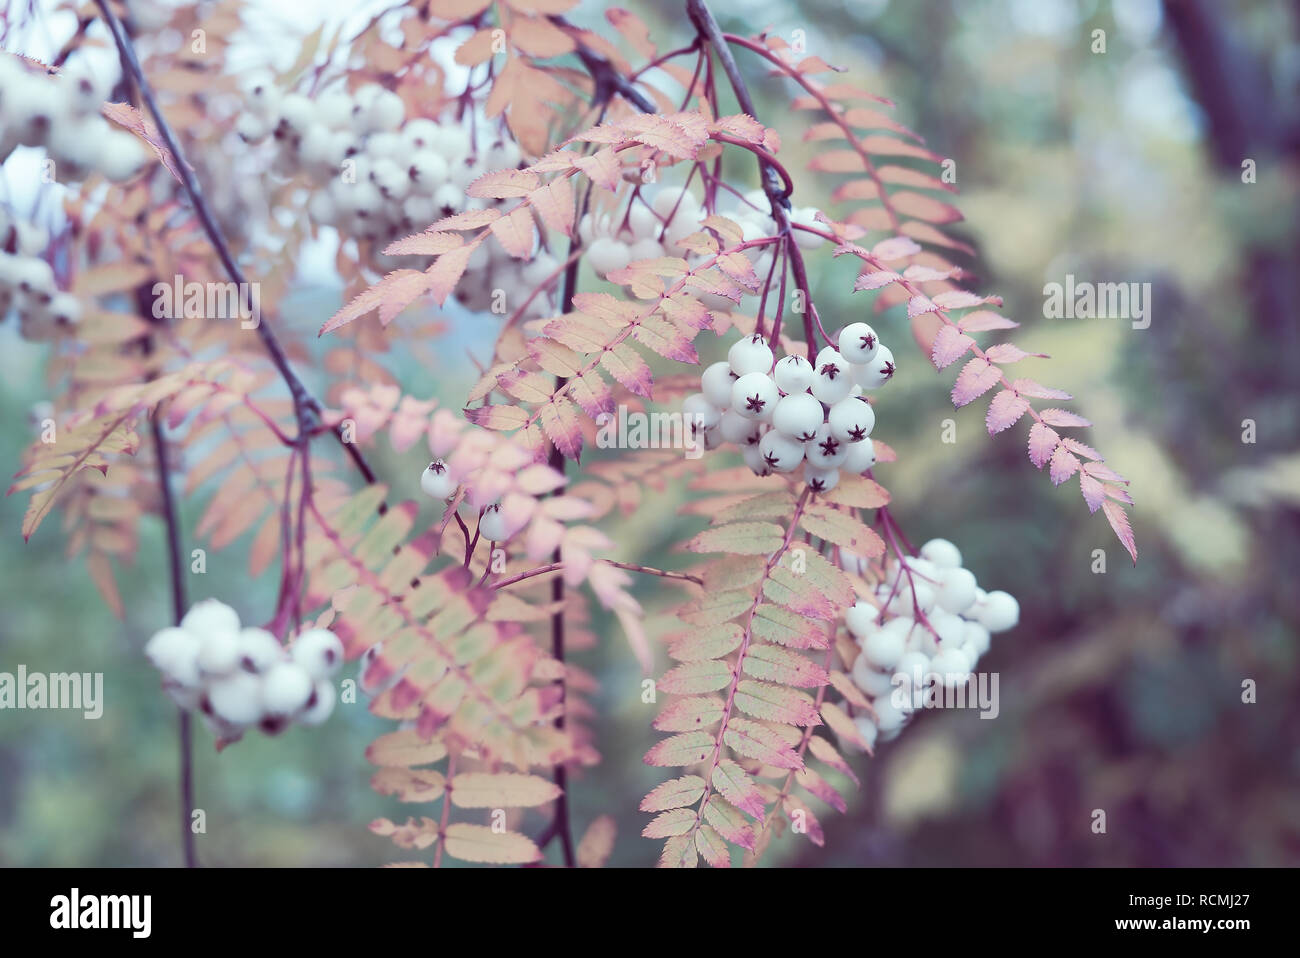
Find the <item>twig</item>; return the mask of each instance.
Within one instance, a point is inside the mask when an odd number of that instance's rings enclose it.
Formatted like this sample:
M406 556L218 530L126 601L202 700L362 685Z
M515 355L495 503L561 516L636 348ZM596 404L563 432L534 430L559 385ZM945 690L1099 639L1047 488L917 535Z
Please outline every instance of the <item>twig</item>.
M610 560L601 560L612 566L630 571L671 579L687 581L701 586L704 584L702 579L691 574L657 569L640 565ZM549 564L532 569L493 583L493 588L500 589L527 579L562 570L564 564L558 560Z
M166 527L169 569L174 621L179 626L187 607L180 538L180 525L176 504L171 487L166 445L156 409L151 417L151 428L157 462L158 480L162 502L162 514ZM194 806L194 792L192 750L192 723L190 713L184 709L178 709L180 822L182 845L185 868L197 867L197 854L190 819Z
M159 107L154 93L145 76L132 42L108 0L96 0L104 20L114 38L125 73L130 75L164 142L174 159L176 171L207 235L231 280L247 289L247 280L239 266L171 127ZM275 366L284 380L292 396L300 434L311 434L320 423L321 405L297 376L275 334L264 318L258 317L256 331ZM345 441L341 425L333 428L333 432L368 483L375 482L375 475L354 443Z

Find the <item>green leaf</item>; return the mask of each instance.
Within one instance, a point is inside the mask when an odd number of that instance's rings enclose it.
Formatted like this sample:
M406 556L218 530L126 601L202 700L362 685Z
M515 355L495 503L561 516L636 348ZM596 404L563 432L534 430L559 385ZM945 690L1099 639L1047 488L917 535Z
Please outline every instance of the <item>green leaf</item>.
M648 838L662 838L686 834L694 828L697 818L697 814L693 809L685 808L674 808L662 812L646 825L641 836Z
M758 719L800 726L813 726L821 724L814 699L805 693L786 687L753 680L743 680L736 686L735 705L744 712Z
M705 732L699 731L675 735L656 744L645 755L644 762L649 765L661 767L677 767L690 765L707 760L714 750L714 737Z
M688 695L719 690L730 684L734 674L731 666L726 662L715 660L684 663L672 669L659 680L658 689L671 694Z
M802 688L819 687L828 681L827 673L822 667L793 651L776 646L756 644L750 646L744 660L743 671L754 678Z
M728 723L724 738L724 744L738 754L779 768L794 769L801 768L803 763L793 749L769 728L756 722L732 717Z
M718 659L737 649L743 640L744 632L738 623L728 622L690 634L674 643L669 650L669 655L675 659L688 662L709 659Z
M775 523L759 522L737 522L704 530L687 544L688 549L695 552L719 552L746 555L769 555L780 549L784 541L785 531Z

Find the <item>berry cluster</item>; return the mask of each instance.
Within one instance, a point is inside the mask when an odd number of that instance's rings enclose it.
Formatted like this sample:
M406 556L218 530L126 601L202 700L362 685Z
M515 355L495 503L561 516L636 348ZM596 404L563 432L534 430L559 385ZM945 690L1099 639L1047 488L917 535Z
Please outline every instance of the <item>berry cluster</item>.
M827 492L837 485L841 471L859 475L875 464L875 452L869 437L875 425L875 412L863 391L878 389L894 375L893 355L866 323L851 323L840 332L837 346L824 347L813 362L793 354L778 360L760 333L740 340L731 346L727 360L710 365L701 376L701 391L684 399L683 410L695 430L702 428L705 448L712 449L729 442L739 447L746 464L759 476L794 473L802 467L804 478L814 492Z
M851 669L855 684L871 698L873 716L856 715L856 727L869 744L894 738L912 716L912 690L936 682L952 688L968 682L980 657L989 650L991 634L1014 628L1020 618L1017 599L1003 591L984 592L971 572L963 567L959 549L946 539L932 539L921 548L919 555L887 563L883 580L875 589L876 604L860 600L845 613L845 624L862 649Z
M294 721L307 725L320 725L331 715L337 695L331 678L343 664L343 644L333 633L323 629L306 629L287 650L270 632L259 628L242 628L235 610L211 598L195 604L177 627L164 628L155 634L144 647L147 658L162 673L164 689L181 708L198 711L222 744L239 740L247 728L255 726L268 735L278 734Z
M578 225L579 236L586 247L586 260L600 277L627 266L630 262L682 254L676 243L698 230L703 211L698 199L690 192L664 189L656 193L648 204L638 194L622 216L596 215L589 213L583 216Z
M81 317L80 301L72 293L58 291L53 270L48 261L39 255L48 244L48 233L42 228L13 216L0 207L0 320L12 309L18 313L21 336L31 341L52 340L58 331L75 326Z
M98 111L110 93L108 85L84 76L75 79L26 69L16 57L0 54L0 163L4 162L17 146L44 147L54 163L54 176L61 181L78 181L97 171L114 182L124 181L139 172L147 158L146 150L135 136L110 124Z
M351 92L323 92L313 99L299 93L282 93L270 82L254 82L247 91L250 110L239 119L236 130L246 142L255 143L270 139L277 147L273 170L286 177L304 173L323 188L313 192L306 211L316 224L336 227L346 236L370 243L377 249L419 231L441 218L502 202L466 197L466 187L485 172L517 167L522 156L514 141L489 134L490 124L480 115L468 123L451 117L441 120L408 116L401 96L373 82ZM511 257L495 244L482 244L471 257L466 273L474 277L458 284L457 298L472 311L494 309L493 291L500 290L506 304L520 302L559 266L544 249L527 263ZM375 265L387 269L408 265L410 261L371 251Z

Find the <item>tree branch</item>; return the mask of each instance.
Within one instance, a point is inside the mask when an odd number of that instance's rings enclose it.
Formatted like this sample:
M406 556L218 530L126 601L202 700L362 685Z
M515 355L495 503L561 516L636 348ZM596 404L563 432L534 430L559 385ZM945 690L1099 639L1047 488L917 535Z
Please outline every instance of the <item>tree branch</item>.
M246 288L248 281L240 268L173 131L158 105L155 95L145 76L132 42L107 0L97 0L97 4L117 46L124 73L131 77L165 144L174 158L177 173L201 223L227 274L241 289ZM274 332L266 321L259 317L256 330L272 362L285 382L292 397L300 435L311 434L320 425L321 405L297 376ZM340 425L332 430L368 483L375 482L375 475L354 443L346 442Z

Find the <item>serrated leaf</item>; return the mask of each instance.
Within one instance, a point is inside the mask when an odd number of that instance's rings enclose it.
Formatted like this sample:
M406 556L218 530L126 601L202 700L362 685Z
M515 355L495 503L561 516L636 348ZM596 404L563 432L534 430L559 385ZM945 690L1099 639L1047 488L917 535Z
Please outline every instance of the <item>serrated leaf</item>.
M716 552L746 555L771 555L783 545L785 532L778 524L762 522L736 522L708 529L695 536L687 545L688 550L701 553Z
M714 626L689 634L676 642L669 648L669 654L672 658L686 662L720 658L737 649L743 640L744 632L740 625L734 621Z
M664 838L688 834L695 826L698 814L692 809L678 807L669 809L661 813L645 826L642 832L642 837L651 838Z
M937 369L943 369L963 356L976 343L973 338L962 333L954 326L946 324L940 328L934 340L931 352L931 360Z
M664 782L654 788L642 800L639 807L642 812L655 812L684 807L692 805L703 796L706 784L705 780L697 775L688 775Z
M828 676L823 668L795 651L772 645L755 644L750 646L743 662L743 671L756 679L801 688L819 687L827 682Z
M708 759L714 748L714 738L706 732L688 732L675 735L656 744L646 753L643 760L645 764L661 767L678 767L691 765Z
M453 805L464 808L518 808L533 807L553 801L563 793L554 782L536 775L513 773L461 773L453 777L449 793Z
M1117 502L1107 499L1101 506L1114 532L1126 549L1135 565L1136 564L1137 554L1135 538L1126 513L1122 506Z
M659 689L670 694L689 695L716 691L729 685L733 677L732 667L725 662L716 660L707 660L696 662L688 662L674 668L664 675L657 684Z
M980 357L972 357L963 367L955 382L951 395L954 406L959 407L966 405L993 387L1001 378L1000 369Z
M1060 436L1049 427L1036 421L1031 428L1029 436L1028 451L1031 462L1040 469L1052 456L1060 442Z
M795 769L802 767L802 761L790 746L773 730L757 722L733 717L727 724L723 740L724 744L738 754L778 768Z
M754 680L743 680L736 686L735 705L747 714L762 720L800 726L821 725L814 699L805 693L787 687Z
M734 760L723 758L714 770L711 781L713 787L720 795L737 808L757 820L761 820L765 813L766 805L752 778ZM701 778L700 785L704 784Z
M1005 389L995 395L991 401L985 419L988 432L992 435L1011 427L1028 411L1028 403L1013 391Z
M672 700L659 714L654 721L653 725L656 730L670 732L686 732L707 729L721 719L725 711L725 704L719 696L699 696Z
M512 832L496 832L490 827L466 823L454 823L447 826L443 848L447 854L464 861L494 864L526 864L540 860L542 856L535 843L526 836Z

